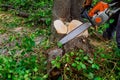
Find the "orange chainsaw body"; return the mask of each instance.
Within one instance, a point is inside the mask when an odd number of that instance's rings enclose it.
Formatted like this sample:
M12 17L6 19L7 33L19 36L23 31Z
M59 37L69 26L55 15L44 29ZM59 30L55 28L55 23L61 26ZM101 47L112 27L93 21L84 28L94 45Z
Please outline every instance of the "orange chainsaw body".
M93 17L96 13L97 12L101 12L110 7L109 6L107 3L101 1L97 3L90 11L88 15L90 16L88 17Z

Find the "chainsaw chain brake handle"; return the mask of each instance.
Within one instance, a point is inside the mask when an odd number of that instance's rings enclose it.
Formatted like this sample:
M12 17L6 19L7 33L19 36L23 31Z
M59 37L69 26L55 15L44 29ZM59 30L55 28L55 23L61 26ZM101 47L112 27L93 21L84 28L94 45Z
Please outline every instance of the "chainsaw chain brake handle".
M91 8L93 8L93 6L91 4L90 6L86 8L87 7L82 8L81 15L82 18L85 18L89 20L89 22L93 25L91 26L95 26L95 25L92 21L88 14L88 10Z
M84 14L84 15L89 21L92 25L94 28L95 26L95 25L89 16L87 10L85 10L83 14Z

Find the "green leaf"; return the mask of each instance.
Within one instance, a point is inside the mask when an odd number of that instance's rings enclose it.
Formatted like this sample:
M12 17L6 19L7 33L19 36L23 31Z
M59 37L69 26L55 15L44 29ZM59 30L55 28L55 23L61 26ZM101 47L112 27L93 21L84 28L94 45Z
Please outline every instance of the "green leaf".
M28 76L30 75L26 74L25 73L24 78L28 78Z
M30 71L28 70L24 71L28 74Z
M105 54L101 54L99 55L103 58L105 58Z
M70 56L74 56L74 52L72 52L71 51Z
M62 58L59 56L58 56L56 57L56 61L58 61Z
M80 58L78 57L74 58L77 60L80 60Z
M93 60L88 60L88 63L92 64L93 62Z
M56 62L56 67L59 68L60 68L61 63L59 61L57 64Z
M81 53L85 52L81 49L78 51Z
M88 56L86 56L82 59L87 60L88 60Z
M56 61L54 60L50 62L53 64L51 65L55 65L56 63Z
M66 58L66 62L70 62L70 58L67 56Z
M103 79L99 77L95 77L94 80L101 80Z
M11 74L8 74L8 78L11 78Z
M36 66L33 70L35 72L39 71L38 70Z
M115 20L114 19L110 19L109 22L109 23L113 23Z
M65 69L69 71L71 69L68 67Z
M2 66L0 64L0 70L2 70Z
M9 41L14 41L15 40L15 36L12 35L9 37Z
M42 77L45 79L49 78L48 77L48 74L47 74Z
M76 67L78 65L76 63L72 63L72 67Z
M96 64L92 64L92 68L95 69L99 70L99 65Z
M86 69L86 65L81 62L80 63L82 69Z
M109 26L110 25L106 23L105 25L104 23L104 28L108 28Z
M57 45L60 49L62 47L62 43L58 42Z
M63 80L61 75L57 80Z
M47 18L46 20L46 24L49 25L51 24L51 18Z
M81 70L81 65L77 65L77 69L80 70Z
M94 78L94 74L90 72L88 75L89 80L90 79L93 79Z

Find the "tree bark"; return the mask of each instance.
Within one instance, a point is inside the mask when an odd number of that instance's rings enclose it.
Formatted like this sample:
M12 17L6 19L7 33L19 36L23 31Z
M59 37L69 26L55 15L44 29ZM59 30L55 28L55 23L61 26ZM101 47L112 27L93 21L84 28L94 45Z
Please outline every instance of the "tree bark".
M62 20L64 22L68 22L74 19L78 20L82 20L80 16L81 11L82 7L85 2L85 0L54 0L53 11L52 9L53 13L52 11L53 15L52 14L53 18L53 22L54 21L58 19ZM51 32L52 32L51 41L55 41L55 42L59 40L61 39L59 38L61 38L65 35L57 34L57 33L54 27L53 28L53 23L52 21L52 25Z
M80 15L80 14L82 10L83 4L84 4L86 0L54 0L54 4L52 12L53 13L52 16L53 16L52 23L51 31L52 33L51 38L51 42L57 42L64 36L66 35L58 34L56 31L53 25L53 22L56 20L62 20L64 22L71 22L73 20L78 20L82 21L82 19ZM60 51L62 51L61 53L58 49L49 49L51 50L46 53L48 53L48 72L50 69L51 65L51 61L49 61L52 57L52 56L60 56L62 54L63 57L64 53L65 53L81 49L84 50L85 53L91 53L87 55L91 56L93 54L90 54L94 52L93 51L92 47L89 43L89 42L88 38L81 36L79 36L68 42L64 45L63 46L62 50ZM55 72L53 68L50 72L50 73L54 72L55 74L58 73L56 76L57 76L61 73L59 71L57 68L58 71L55 70ZM56 77L52 75L49 77L53 78L51 77L55 78ZM56 55L55 53L56 53L58 54ZM56 52L54 51L56 50ZM52 78L51 80L53 80Z
M84 19L82 18L81 17L81 13L82 9L86 2L86 5L90 5L87 3L91 3L93 1L91 0L87 1L89 0L54 0L53 11L52 9L53 13L53 21L51 22L54 22L55 20L59 20L58 19L63 21L64 22L69 22L73 20L78 20L82 21ZM71 52L71 48L75 48L75 46L79 44L79 46L77 46L77 48L81 48L82 49L86 51L84 52L91 52L93 51L89 51L92 49L88 47L90 47L90 43L89 46L87 45L89 42L87 38L84 38L80 36L79 38L76 38L71 41L70 40L67 44L63 45L66 47L63 47L67 50L65 50L66 52L70 50ZM52 27L51 30L52 34L51 38L51 42L57 42L64 36L66 35L59 34L57 33L53 25L53 23L52 23ZM73 43L76 44L71 46L70 44L71 44ZM81 47L80 44L83 44L84 46L81 45ZM72 47L68 47L68 45L70 46ZM84 41L86 42L83 42Z

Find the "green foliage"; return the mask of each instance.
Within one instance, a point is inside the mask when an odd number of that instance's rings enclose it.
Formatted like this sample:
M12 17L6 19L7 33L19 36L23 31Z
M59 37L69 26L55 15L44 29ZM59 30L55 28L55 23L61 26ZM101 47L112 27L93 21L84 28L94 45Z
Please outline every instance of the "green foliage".
M120 50L118 53L118 50L115 50L114 53L113 52L109 52L109 55L107 51L102 48L97 48L95 52L94 53L94 57L92 58L88 56L84 55L84 51L80 50L76 52L72 52L65 54L65 56L61 59L57 59L52 62L53 63L52 65L57 67L59 68L63 67L61 65L65 66L64 67L64 71L62 68L64 75L62 75L68 78L66 79L75 79L77 77L78 79L91 80L101 80L114 79L116 79L114 80L119 79L119 65L120 67L119 62L118 55L113 54L116 53L119 54L120 52ZM117 62L115 61L114 60L118 59ZM106 69L106 71L105 71L101 69ZM114 74L112 73L117 72ZM117 67L116 65L117 63ZM109 72L110 70L110 74ZM77 74L78 73L80 74ZM77 76L74 76L75 75ZM111 76L113 77L110 77Z
M62 43L58 42L57 45L60 49L62 47Z
M45 55L42 52L51 47L51 45L49 39L50 31L49 27L45 28L41 28L37 28L39 29L32 28L36 31L32 31L30 32L24 31L23 36L20 35L22 34L14 33L6 33L10 35L6 41L5 39L3 44L2 42L2 48L0 45L0 50L2 49L6 49L6 55L0 53L0 80L47 80L48 76L48 74L46 74L46 64L47 64ZM65 80L73 80L77 79L82 80L119 80L120 78L120 51L116 46L116 44L112 42L110 42L110 43L106 48L102 47L96 47L93 55L95 56L91 57L87 56L81 48L79 51L67 53L63 58L58 57L54 60L52 61L52 65L60 69L62 73L62 77L59 77L58 80L62 80L62 78L65 78ZM51 22L51 9L53 4L53 0L2 0L1 2L0 0L0 4L9 4L14 6L17 10L25 12L30 14L29 18L25 20L29 21L33 20L34 21L27 24L29 25L35 25L39 19L45 19L45 22L41 24L45 26L45 25L50 26ZM3 24L2 26L13 28L19 26L21 23L21 19L16 19L16 17L14 21L8 20L12 17L6 17L6 19L4 20L0 19L0 20ZM103 32L103 30L109 26L108 24L104 24L98 28L98 31L101 35ZM39 41L38 45L36 44L35 39L40 36L46 36L40 41ZM0 29L0 36L8 31L5 29ZM62 46L60 42L56 45L61 48ZM97 3L98 0L94 0L93 4ZM111 23L115 20L111 20L109 22ZM11 46L9 46L5 44L9 44ZM109 50L109 47L113 49ZM107 1L111 1L109 0L104 0ZM7 19L8 22L6 22Z
M2 0L1 2L0 0L0 5L12 5L12 7L14 7L16 11L13 13L24 12L30 15L28 19L25 20L29 21L33 21L27 25L29 26L30 24L30 26L38 24L39 21L43 19L45 20L44 24L49 25L51 24L51 9L53 4L53 0L42 0L44 1L40 0ZM14 23L10 23L12 24L7 24L11 26L13 25L15 26L15 24Z
M22 80L24 79L27 80L40 78L40 75L42 80L42 74L39 74L39 64L37 60L37 56L33 55L32 55L28 57L21 57L21 59L20 59L17 57L12 56L8 56L0 55L0 65L1 63L0 68L0 79L3 79L1 80L5 79L14 80L19 80L17 79Z
M0 30L0 34L2 34L6 32L6 30L2 29Z
M101 0L93 0L93 5L94 5L100 1ZM104 2L111 2L111 0L104 0Z
M51 62L55 67L60 68L61 63L59 62L61 58L59 57L61 56L57 56L56 59Z
M17 46L20 47L22 50L22 48L26 50L27 51L31 51L33 49L31 48L35 46L35 43L33 39L29 37L25 36L22 40L20 45Z
M2 48L0 45L0 80L5 80L3 79L12 80L46 80L45 76L46 72L46 61L45 63L46 59L44 55L43 55L41 50L40 49L44 46L41 46L40 42L42 42L42 39L39 43L39 46L38 44L37 46L35 41L37 37L42 36L46 36L48 35L48 31L43 29L44 30L36 29L31 33L31 32L27 32L24 30L26 32L23 32L20 34L13 31L14 32L9 32L9 37L8 35L6 41L5 39L3 44L2 42ZM3 53L2 55L1 51L3 48L3 52L5 50L7 50L4 55ZM7 32L8 30L1 29L1 32ZM6 33L2 33L0 34L4 34ZM44 45L46 45L45 43ZM38 51L37 49L38 47Z

